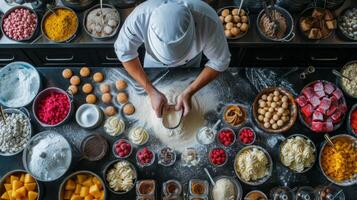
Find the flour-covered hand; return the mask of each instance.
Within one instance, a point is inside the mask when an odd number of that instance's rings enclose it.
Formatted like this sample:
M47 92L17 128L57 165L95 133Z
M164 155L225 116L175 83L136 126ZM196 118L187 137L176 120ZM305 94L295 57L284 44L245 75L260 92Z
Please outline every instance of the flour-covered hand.
M155 112L157 116L157 117L161 118L162 117L162 113L163 109L167 104L167 99L164 94L163 94L155 88L150 92L148 93L150 98L152 107Z
M192 95L189 91L185 91L179 95L178 98L177 103L175 108L176 110L180 110L183 109L184 115L185 116L187 116L190 111L191 111L191 107Z

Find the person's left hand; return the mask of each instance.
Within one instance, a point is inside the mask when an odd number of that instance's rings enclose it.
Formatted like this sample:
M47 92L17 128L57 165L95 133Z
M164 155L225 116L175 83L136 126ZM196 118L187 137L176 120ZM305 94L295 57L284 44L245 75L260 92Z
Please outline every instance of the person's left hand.
M185 91L178 96L177 103L175 108L176 110L180 110L183 109L184 115L185 116L189 115L188 114L191 110L191 104L192 94L188 91L185 90Z

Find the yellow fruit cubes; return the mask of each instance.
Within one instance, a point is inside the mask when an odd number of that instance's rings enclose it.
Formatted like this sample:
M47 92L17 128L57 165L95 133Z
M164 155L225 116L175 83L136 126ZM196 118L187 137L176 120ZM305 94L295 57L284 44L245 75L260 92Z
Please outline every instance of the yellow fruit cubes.
M5 191L0 195L0 200L16 200L20 199L33 200L37 200L38 196L38 192L37 191L38 189L37 184L35 180L31 175L24 172L16 172L5 178L5 183L2 185L0 185L1 191Z
M74 176L67 180L65 184L62 192L63 195L61 200L104 200L104 189L101 180L96 176L86 173L82 173Z

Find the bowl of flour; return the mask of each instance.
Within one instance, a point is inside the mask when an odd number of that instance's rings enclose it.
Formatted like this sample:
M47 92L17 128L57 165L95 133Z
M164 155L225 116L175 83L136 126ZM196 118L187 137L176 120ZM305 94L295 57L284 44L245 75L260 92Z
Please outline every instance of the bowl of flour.
M16 108L23 107L27 105L32 102L32 101L40 90L40 76L38 72L31 64L24 62L12 62L0 70L0 104L10 108Z

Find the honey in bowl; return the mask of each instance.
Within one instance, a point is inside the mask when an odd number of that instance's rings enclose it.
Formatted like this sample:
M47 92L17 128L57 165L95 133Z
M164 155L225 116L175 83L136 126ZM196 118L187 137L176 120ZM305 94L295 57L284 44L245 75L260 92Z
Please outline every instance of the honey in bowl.
M223 117L225 122L230 125L233 126L237 126L241 124L245 121L246 117L246 113L244 109L241 106L237 105L228 105L224 111Z

